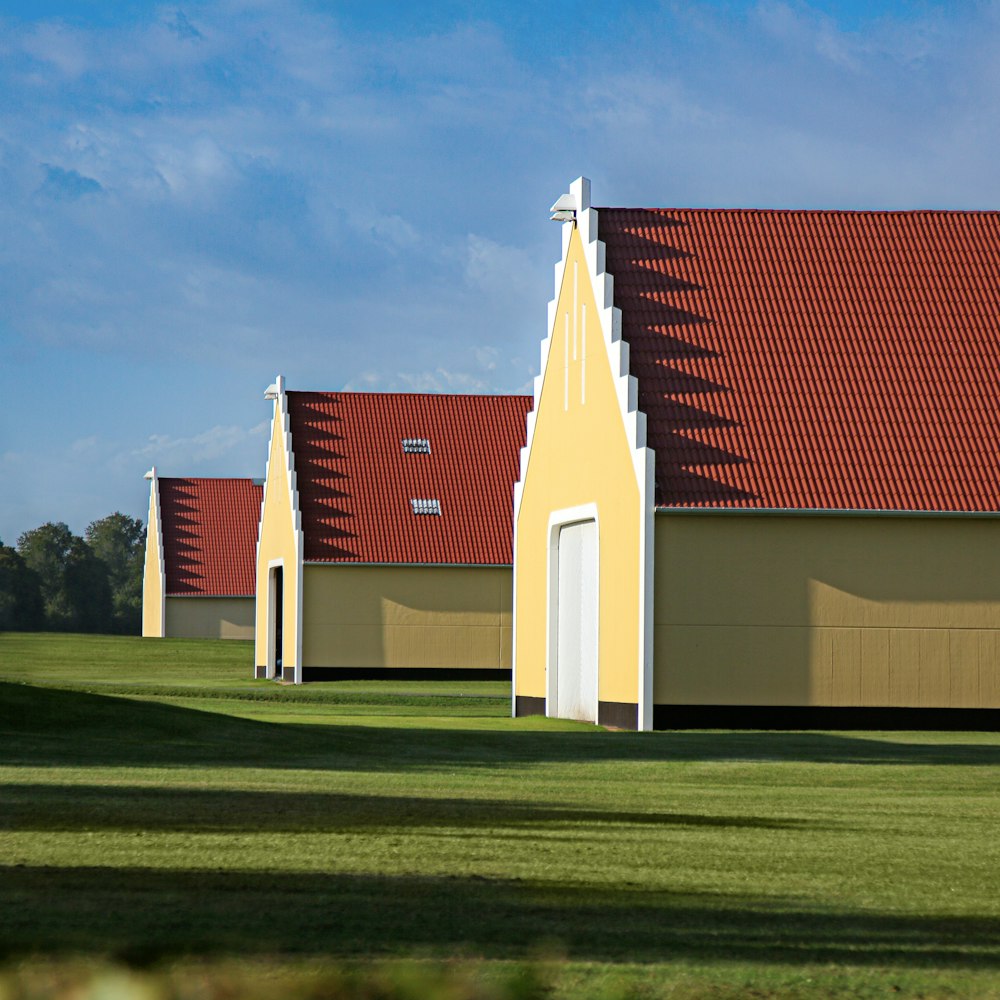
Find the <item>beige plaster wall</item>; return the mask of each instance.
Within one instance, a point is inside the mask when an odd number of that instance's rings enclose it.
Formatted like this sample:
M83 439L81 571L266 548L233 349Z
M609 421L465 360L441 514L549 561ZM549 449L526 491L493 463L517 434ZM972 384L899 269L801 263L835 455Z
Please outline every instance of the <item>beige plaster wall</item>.
M174 638L207 638L249 640L254 639L255 602L253 597L168 597L166 601L166 636Z
M656 516L654 701L660 704L741 704L900 707L1000 707L1000 519L924 517L788 516L660 514Z
M305 667L402 668L511 668L511 568L504 567L355 566L311 564L303 568L303 662Z

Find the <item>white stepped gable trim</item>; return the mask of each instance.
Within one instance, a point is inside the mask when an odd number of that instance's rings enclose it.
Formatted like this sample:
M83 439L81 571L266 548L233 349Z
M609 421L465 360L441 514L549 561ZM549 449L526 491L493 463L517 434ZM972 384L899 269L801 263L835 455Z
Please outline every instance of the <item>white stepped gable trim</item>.
M536 416L549 360L558 304L566 269L568 253L574 227L579 230L597 309L597 315L616 387L622 421L633 456L633 463L643 502L640 524L640 539L639 704L639 729L652 729L653 707L653 577L655 482L655 454L647 445L647 416L638 408L638 381L629 372L629 346L622 338L622 311L614 305L614 278L606 269L606 246L599 238L599 212L591 206L591 185L589 179L580 176L570 186L569 194L576 213L576 220L562 222L562 256L554 270L554 296L548 304L547 334L540 347L540 370L533 383L533 407L527 418L526 443L520 454L520 475L514 486L514 540L516 553L517 524L534 435ZM516 562L515 558L514 603L516 608ZM516 641L514 673L516 689Z
M547 333L540 346L540 371L533 381L533 406L527 417L526 442L520 453L520 474L515 486L515 523L519 512L524 481L533 440L536 417L549 359L559 299L565 272L570 242L574 226L579 229L585 255L588 265L601 328L611 370L616 380L616 388L622 417L633 453L633 460L639 482L643 485L646 475L646 416L638 407L638 382L629 372L629 346L622 338L621 310L614 305L614 278L606 270L606 246L598 237L598 211L591 207L591 187L589 179L581 176L571 184L569 194L573 198L577 217L576 222L567 221L562 224L562 257L554 267L554 297L549 301ZM645 484L651 487L647 490L652 508L651 484Z
M606 269L606 246L599 238L599 212L590 206L590 183L582 178L571 185L571 193L579 192L577 223L589 269L611 370L616 378L617 394L623 423L632 452L635 472L643 504L640 518L639 617L638 627L639 663L638 692L638 729L652 729L653 703L653 595L655 479L655 453L647 445L647 421L638 404L638 380L629 374L630 362L629 344L622 338L622 313L614 304L614 278Z
M271 455L276 432L283 435L286 478L295 544L295 553L297 586L296 617L295 684L302 683L302 631L304 538L297 486L297 479L287 395L284 376L279 375L265 393L265 397L274 400L274 405L265 474L265 483L270 484ZM262 497L261 514L259 523L257 547L257 566L260 566L260 548L264 522L263 516L268 488L266 484Z
M145 476L151 483L151 506L154 513L156 524L156 537L155 542L158 559L160 590L159 638L165 637L165 612L166 590L164 547L162 519L159 494L159 480L155 464ZM146 599L145 590L145 571L143 599L144 605ZM147 548L150 543L147 524Z
M165 613L166 591L166 579L165 552L162 513L159 492L159 480L154 466L153 471L153 487L155 499L155 507L157 527L157 535L156 539L160 582L160 637L166 637L166 617Z

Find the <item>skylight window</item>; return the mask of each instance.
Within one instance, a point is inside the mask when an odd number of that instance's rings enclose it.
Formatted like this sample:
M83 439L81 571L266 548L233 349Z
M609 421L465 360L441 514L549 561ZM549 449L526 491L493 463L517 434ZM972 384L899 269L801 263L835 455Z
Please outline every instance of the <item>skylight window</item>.
M429 439L423 438L405 438L401 440L404 453L411 454L430 454L430 443Z
M442 515L440 499L422 498L415 498L410 501L413 514L418 515Z

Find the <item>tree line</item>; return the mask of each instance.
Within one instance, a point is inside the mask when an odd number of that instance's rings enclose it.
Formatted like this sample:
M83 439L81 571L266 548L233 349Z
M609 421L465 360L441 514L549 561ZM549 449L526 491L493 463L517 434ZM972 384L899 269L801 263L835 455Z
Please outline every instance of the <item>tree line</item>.
M142 521L117 512L89 524L82 537L73 534L66 524L49 522L20 535L14 548L0 543L0 631L66 631L139 635L141 630L142 586L145 539L145 529Z

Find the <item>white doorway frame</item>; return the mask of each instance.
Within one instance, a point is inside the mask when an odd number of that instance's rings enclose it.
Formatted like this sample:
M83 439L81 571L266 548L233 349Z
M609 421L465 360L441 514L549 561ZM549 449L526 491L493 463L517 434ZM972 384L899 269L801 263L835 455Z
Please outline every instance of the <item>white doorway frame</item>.
M558 555L559 533L564 526L586 522L594 522L597 535L596 568L597 574L596 650L597 662L597 682L595 686L595 702L593 706L593 718L596 724L599 710L601 665L599 653L600 647L600 618L601 612L600 589L600 523L597 504L593 502L551 512L548 521L547 598L546 621L546 689L545 714L550 717L557 707L558 625L556 619L558 611Z
M285 561L282 557L268 561L267 580L267 608L266 641L267 658L266 663L266 678L282 680L276 675L275 622L276 609L275 604L275 589L276 569L282 569L282 633L283 641L286 628L284 609L287 584L284 571Z

